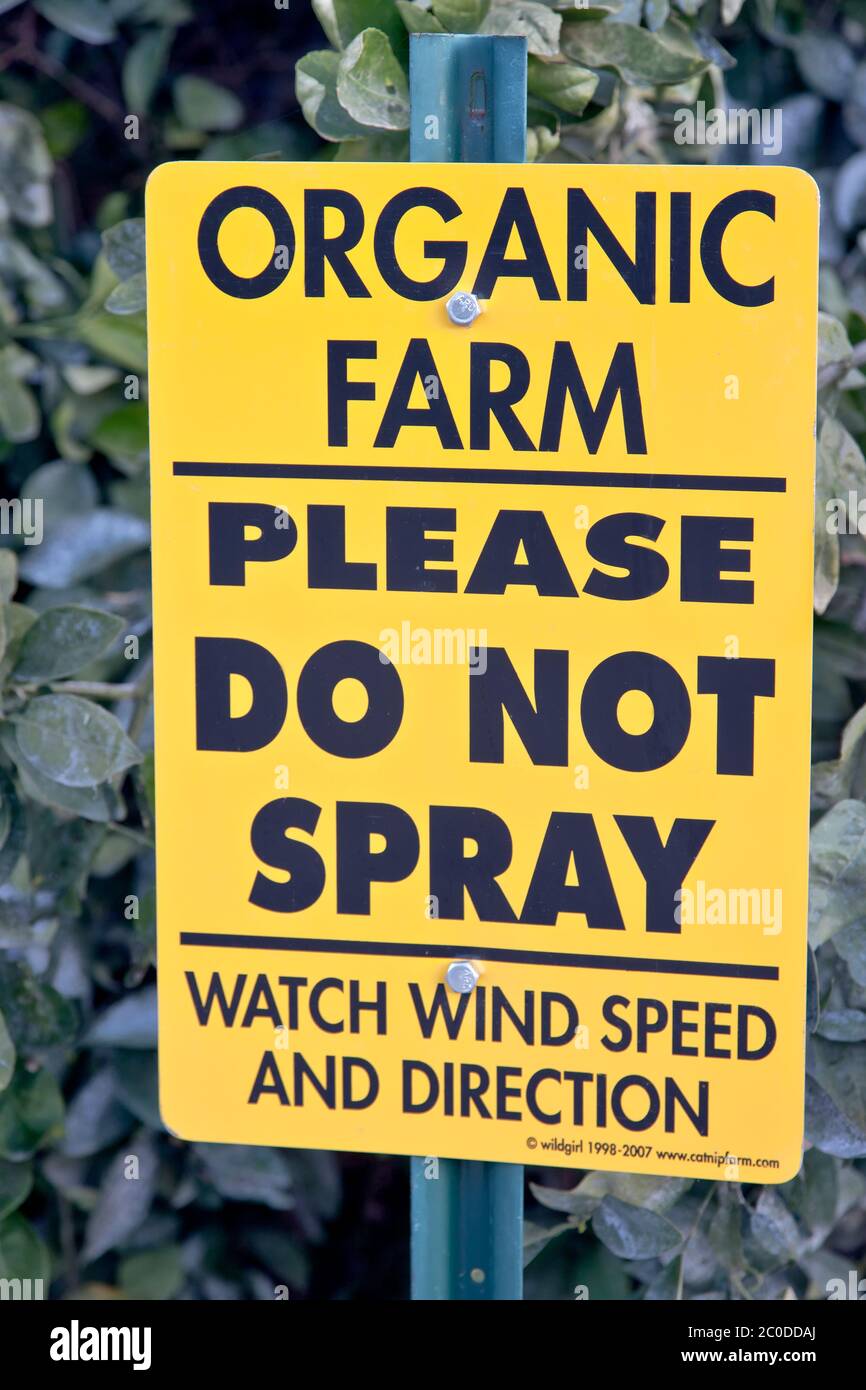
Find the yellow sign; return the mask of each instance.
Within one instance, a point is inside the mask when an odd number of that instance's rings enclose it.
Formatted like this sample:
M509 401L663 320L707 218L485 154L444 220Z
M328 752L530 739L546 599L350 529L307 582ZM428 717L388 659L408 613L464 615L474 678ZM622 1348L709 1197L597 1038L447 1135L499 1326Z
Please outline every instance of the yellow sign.
M788 168L224 164L166 164L150 178L147 204L155 594L157 850L162 1109L168 1126L194 1140L387 1152L779 1182L799 1169L802 1136L810 700L817 197L812 180Z

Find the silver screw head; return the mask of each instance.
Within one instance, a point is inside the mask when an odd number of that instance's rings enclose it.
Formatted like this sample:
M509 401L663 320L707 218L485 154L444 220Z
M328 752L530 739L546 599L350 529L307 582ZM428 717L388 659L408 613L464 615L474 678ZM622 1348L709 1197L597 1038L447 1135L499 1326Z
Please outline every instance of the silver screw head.
M446 973L446 983L455 993L466 994L473 992L479 978L479 972L471 961L453 961L448 967Z
M474 294L464 291L458 291L447 301L446 310L452 322L461 326L468 326L479 316L481 309L478 299Z

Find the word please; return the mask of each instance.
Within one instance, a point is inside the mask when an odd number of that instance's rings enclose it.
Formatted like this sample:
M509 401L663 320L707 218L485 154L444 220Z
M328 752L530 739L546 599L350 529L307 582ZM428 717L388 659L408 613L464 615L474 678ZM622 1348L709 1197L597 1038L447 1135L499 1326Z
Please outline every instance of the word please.
M280 562L294 555L302 532L306 543L306 587L355 591L383 589L401 592L503 594L513 585L534 589L540 596L578 598L578 587L563 551L566 539L557 538L544 512L532 509L499 509L493 514L467 573L455 569L455 539L459 532L458 510L452 507L386 506L375 544L384 539L385 565L356 550L350 557L345 505L308 505L304 523L280 506L257 503L213 502L209 504L209 577L211 586L246 587L250 566ZM661 592L669 582L671 566L655 547L667 523L651 513L628 511L602 516L582 533L572 527L566 543L586 549L584 595L623 602L644 599ZM684 515L679 528L680 563L679 596L682 602L750 604L754 602L754 582L741 576L750 572L754 522L750 517Z

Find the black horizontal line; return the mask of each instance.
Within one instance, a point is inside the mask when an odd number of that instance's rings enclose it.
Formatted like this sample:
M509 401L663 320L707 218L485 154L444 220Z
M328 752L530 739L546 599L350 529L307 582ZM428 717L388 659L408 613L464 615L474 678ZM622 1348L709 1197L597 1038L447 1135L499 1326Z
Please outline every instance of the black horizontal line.
M173 471L176 477L216 477L427 482L664 489L782 493L786 491L786 478L773 476L734 476L711 474L654 473L603 471L563 471L551 469L520 469L423 466L328 464L280 464L174 462Z
M635 972L765 980L779 980L779 967L717 962L675 960L594 954L567 954L555 952L507 949L473 945L450 945L378 942L227 933L181 932L180 944L190 946L279 951L304 951L353 955L483 960L584 969L601 969Z

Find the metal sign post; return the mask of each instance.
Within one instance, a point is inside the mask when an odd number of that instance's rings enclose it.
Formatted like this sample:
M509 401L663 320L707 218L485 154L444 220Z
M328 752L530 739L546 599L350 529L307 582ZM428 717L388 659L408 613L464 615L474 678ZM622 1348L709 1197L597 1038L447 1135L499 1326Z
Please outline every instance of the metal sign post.
M414 1300L518 1300L522 1298L523 1165L415 1157L411 1161L411 1287ZM523 163L525 159L526 134L527 46L524 38L418 34L410 39L410 157L413 162Z

